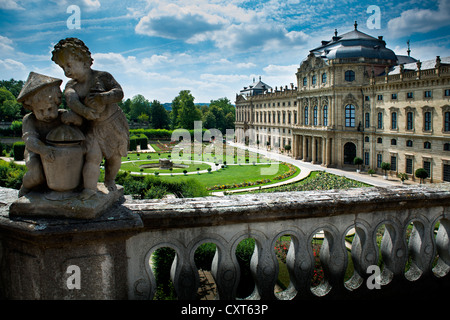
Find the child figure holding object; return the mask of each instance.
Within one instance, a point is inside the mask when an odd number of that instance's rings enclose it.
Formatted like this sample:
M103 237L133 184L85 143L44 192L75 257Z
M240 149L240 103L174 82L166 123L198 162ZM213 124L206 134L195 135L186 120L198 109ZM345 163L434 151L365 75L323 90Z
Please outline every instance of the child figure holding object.
M24 155L27 168L27 172L23 178L22 185L19 192L19 197L28 193L34 189L46 187L46 179L41 158L52 163L55 159L55 150L50 146L45 143L47 134L53 129L58 127L62 124L72 124L80 126L84 120L81 117L70 111L58 108L61 103L62 93L60 87L62 80L31 72L17 99L22 104L24 108L32 112L25 115L22 122L23 140L25 143L25 151Z
M87 151L83 173L84 188L82 196L87 199L97 192L97 184L100 173L100 164L105 157L105 185L109 191L116 191L115 178L121 166L121 157L127 156L129 141L129 130L128 123L124 114L117 103L123 99L123 90L110 73L90 69L93 61L89 50L83 42L76 38L68 38L60 41L54 48L52 60L64 70L66 76L72 79L67 84L65 90L65 96L68 107L76 113L88 120L88 127L86 134Z

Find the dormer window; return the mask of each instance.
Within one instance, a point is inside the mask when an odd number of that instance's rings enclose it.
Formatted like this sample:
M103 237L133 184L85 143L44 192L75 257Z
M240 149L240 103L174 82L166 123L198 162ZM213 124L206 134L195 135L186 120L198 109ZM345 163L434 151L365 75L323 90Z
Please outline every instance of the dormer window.
M306 86L307 84L307 77L304 77L303 80L303 86Z

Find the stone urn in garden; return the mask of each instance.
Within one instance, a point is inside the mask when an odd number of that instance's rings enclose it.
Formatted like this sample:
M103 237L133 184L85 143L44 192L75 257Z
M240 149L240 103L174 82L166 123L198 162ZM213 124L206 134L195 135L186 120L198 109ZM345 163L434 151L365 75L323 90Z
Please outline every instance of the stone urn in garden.
M64 192L71 191L77 188L81 182L82 172L84 161L84 152L81 144L85 139L85 137L81 130L76 127L66 125L62 125L49 132L46 138L46 143L54 148L54 161L49 161L42 157L41 158L48 186L52 191Z

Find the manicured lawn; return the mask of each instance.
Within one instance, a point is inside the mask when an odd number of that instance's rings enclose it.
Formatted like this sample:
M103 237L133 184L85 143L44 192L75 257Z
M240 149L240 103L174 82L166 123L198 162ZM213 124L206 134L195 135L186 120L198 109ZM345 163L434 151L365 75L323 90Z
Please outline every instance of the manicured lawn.
M186 159L198 160L200 155L194 155L179 157L177 152L172 158L173 153L156 153L129 153L127 157L122 157L122 163L121 170L137 173L153 174L156 172L160 173L159 178L171 181L182 181L187 179L194 178L210 190L227 190L271 184L290 179L300 173L300 169L296 168L295 172L293 166L268 160L253 153L240 154L231 159L225 155L220 160L216 157L206 154L201 155L204 160L211 164L195 162L193 163ZM173 168L173 170L162 170L158 168L141 168L140 165L148 163L158 163L160 158L170 159L175 163L181 163L190 166L187 168ZM211 167L212 162L211 173L203 172L199 174L177 175L163 175L170 173L181 173L185 170L188 172L204 171ZM228 160L228 164L224 165L225 160Z
M255 182L259 180L270 179L272 184L283 180L272 180L276 177L284 173L289 171L289 167L284 164L280 164L276 173L269 175L262 175L260 171L264 168L269 169L270 165L266 165L230 165L223 169L209 173L204 173L196 175L176 176L160 176L161 179L185 179L194 178L196 179L208 188L218 185L224 185L239 184L243 182ZM298 174L300 170L298 168L296 174Z

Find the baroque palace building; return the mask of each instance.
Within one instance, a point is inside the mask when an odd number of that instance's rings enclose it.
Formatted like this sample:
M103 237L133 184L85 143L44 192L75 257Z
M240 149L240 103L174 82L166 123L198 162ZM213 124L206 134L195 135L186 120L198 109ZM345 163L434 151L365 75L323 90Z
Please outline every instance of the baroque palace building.
M382 172L381 165L385 161L391 165L390 174L407 173L413 180L415 169L424 168L429 174L429 181L435 182L450 181L450 57L433 59L429 61L418 61L410 56L410 49L405 56L397 55L387 47L382 36L375 38L358 30L356 21L353 30L341 35L335 32L331 40L323 41L320 46L312 50L297 70L297 86L271 87L259 79L236 94L236 123L235 138L238 143L250 142L280 152L287 152L295 158L329 167L352 167L355 156L363 159L364 168Z

